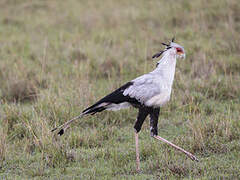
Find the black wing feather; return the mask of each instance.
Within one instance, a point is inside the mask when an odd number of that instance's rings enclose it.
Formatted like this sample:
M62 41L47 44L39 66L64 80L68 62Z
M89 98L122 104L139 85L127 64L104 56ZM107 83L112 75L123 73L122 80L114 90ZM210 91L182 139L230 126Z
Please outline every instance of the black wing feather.
M129 102L130 104L138 106L139 104L140 106L140 102L135 99L136 98L132 98L129 96L124 96L123 94L124 90L133 85L133 82L129 82L125 84L111 93L100 100L93 105L84 110L83 113L90 114L94 114L98 112L100 112L106 109L104 106L98 106L102 103L107 103L112 104L110 103L119 104L125 102Z

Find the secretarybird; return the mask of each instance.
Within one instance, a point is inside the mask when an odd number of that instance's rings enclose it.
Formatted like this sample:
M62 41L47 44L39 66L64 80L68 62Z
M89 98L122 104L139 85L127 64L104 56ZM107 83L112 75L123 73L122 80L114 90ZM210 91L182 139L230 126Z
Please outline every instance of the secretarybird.
M60 126L53 129L52 131L58 130L58 135L62 135L72 122L88 114L92 115L96 113L101 112L105 110L117 110L131 106L135 107L139 110L137 118L134 127L135 132L136 154L136 161L137 171L141 170L140 169L140 163L138 143L138 134L140 131L143 123L147 116L150 115L150 135L156 139L164 142L168 144L178 150L184 153L193 160L199 161L195 156L181 148L163 138L158 135L158 119L161 106L165 105L170 99L171 91L174 78L176 63L177 58L185 58L185 52L183 47L178 44L173 42L174 37L170 43L170 44L161 43L167 47L163 50L155 54L152 58L159 58L162 54L162 58L158 62L155 69L151 72L143 75L125 84L108 95L104 97L97 102L91 106L87 108L78 116L68 121L64 124Z

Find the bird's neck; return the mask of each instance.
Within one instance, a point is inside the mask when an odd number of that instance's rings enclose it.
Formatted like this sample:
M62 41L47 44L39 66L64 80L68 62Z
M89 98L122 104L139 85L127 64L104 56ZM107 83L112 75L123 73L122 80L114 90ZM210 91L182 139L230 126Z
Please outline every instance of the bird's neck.
M176 53L170 49L163 54L163 56L158 63L157 67L156 68L154 71L160 75L165 81L169 86L173 86L172 85L174 79L176 63Z

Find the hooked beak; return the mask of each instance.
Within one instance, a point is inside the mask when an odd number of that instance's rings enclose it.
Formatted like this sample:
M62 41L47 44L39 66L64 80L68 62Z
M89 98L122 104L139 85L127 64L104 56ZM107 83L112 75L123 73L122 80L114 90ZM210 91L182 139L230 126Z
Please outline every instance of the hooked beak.
M185 52L184 54L183 52L180 56L180 58L184 60L186 56Z
M184 51L182 52L178 52L177 54L180 59L185 59L186 56Z

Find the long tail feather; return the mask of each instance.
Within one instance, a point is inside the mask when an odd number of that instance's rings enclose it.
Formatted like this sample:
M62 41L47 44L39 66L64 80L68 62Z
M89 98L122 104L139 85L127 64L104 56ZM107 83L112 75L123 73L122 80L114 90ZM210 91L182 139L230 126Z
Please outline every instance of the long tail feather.
M82 118L85 115L90 114L92 115L98 112L100 112L106 109L105 106L106 106L110 103L103 103L99 105L98 103L97 103L92 106L86 109L78 116L77 116L63 124L51 130L51 132L53 132L57 130L59 130L57 134L61 136L62 135L64 134L65 130L69 128L71 123L78 119Z
M57 134L61 136L62 135L64 134L65 130L69 128L71 123L78 119L82 118L86 113L82 113L78 116L77 116L63 124L51 130L51 132L53 132L59 129L60 129Z

